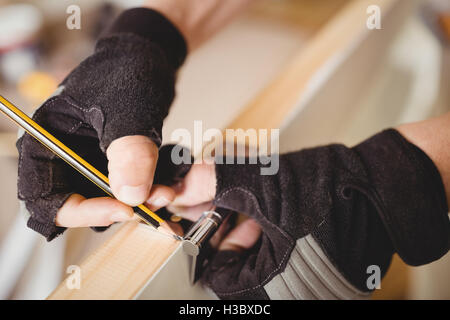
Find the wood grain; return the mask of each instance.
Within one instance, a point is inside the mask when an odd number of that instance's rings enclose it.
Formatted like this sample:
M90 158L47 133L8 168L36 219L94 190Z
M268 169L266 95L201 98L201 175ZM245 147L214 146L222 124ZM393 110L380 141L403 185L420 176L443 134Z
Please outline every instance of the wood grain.
M90 256L80 265L81 271L81 289L69 289L65 280L59 286L48 298L50 300L71 299L134 299L142 288L164 263L181 243L168 236L155 231L149 227L136 221L127 223L108 241Z
M337 13L341 9L352 0L284 0L280 1L267 0L257 2L249 13L255 16L260 16L263 20L271 19L282 22L297 28L303 33L312 35L330 21Z

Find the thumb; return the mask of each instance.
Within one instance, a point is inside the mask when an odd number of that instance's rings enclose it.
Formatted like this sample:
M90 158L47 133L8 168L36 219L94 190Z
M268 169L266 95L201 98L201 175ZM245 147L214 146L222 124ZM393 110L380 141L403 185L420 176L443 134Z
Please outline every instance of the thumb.
M144 136L127 136L114 140L107 149L108 166L110 186L115 197L119 200L131 206L136 206L145 202L149 197L158 158L158 148L154 142L149 138Z

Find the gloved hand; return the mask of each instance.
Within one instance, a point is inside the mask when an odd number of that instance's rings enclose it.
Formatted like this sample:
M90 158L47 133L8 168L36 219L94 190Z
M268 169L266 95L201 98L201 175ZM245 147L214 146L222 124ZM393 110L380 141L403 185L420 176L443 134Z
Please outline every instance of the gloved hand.
M35 121L104 173L109 174L110 184L114 194L121 202L108 198L84 200L104 195L100 190L26 133L19 140L17 144L20 155L19 161L18 194L30 214L28 226L51 240L67 227L88 226L106 226L113 222L129 219L133 214L130 207L147 201L155 208L165 205L173 194L169 188L153 188L150 194L160 144L162 124L174 97L174 84L177 70L184 61L187 51L186 44L181 34L164 16L150 9L139 8L125 11L98 42L94 53L73 70L61 84L54 96L48 99L32 116Z
M224 240L204 272L204 280L220 298L229 299L293 299L350 299L367 297L374 287L367 284L373 266L378 267L382 277L386 272L394 251L398 253L407 264L420 265L436 260L448 251L450 233L446 198L439 172L425 153L405 139L396 130L387 130L352 148L337 144L280 155L278 174L261 176L261 164L194 164L182 184L176 186L178 195L168 209L180 213L187 212L192 219L196 208L204 208L211 204L248 215L251 219L236 227Z

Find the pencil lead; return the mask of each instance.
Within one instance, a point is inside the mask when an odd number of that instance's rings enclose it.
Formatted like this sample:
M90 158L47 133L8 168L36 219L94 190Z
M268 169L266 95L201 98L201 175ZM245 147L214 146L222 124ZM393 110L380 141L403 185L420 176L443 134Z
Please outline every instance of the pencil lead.
M179 240L183 240L183 238L175 233L175 232L170 226L167 222L163 221L164 222L161 222L159 227L156 229L160 232L173 237L175 239L181 241Z

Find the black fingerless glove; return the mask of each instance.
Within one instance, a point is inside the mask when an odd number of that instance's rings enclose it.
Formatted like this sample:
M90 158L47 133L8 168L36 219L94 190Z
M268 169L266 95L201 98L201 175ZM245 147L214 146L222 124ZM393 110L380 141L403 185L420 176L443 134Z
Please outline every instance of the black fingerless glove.
M184 61L187 51L186 44L180 32L164 16L150 9L138 8L125 11L115 22L107 33L98 41L94 53L80 64L62 83L54 96L49 99L35 112L33 119L39 124L103 172L107 173L106 149L113 140L127 135L142 135L150 137L159 147L161 143L161 132L163 120L166 116L174 97L175 78L177 70ZM74 192L90 197L99 195L98 190L66 164L26 133L18 140L19 159L18 198L24 202L30 214L28 226L51 240L65 229L54 226L56 213L68 197Z
M433 261L444 255L449 250L450 228L446 198L440 175L433 163L423 151L406 141L396 130L388 130L352 148L339 145L333 145L305 150L280 156L279 170L276 175L264 176L260 174L261 165L216 165L217 189L215 202L216 206L244 213L257 220L262 227L263 234L258 243L250 250L240 253L229 251L219 252L208 266L203 279L221 298L230 299L244 298L305 299L344 299L365 298L373 288L367 285L369 265L378 267L382 277L388 269L392 255L396 251L408 265L422 265Z

